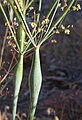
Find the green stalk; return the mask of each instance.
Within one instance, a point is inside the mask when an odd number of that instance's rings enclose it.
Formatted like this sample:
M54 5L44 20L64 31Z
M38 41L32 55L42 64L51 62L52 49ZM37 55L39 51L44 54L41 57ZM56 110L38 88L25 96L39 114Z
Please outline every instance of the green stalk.
M25 12L23 11L24 9L24 1L22 0L17 0L22 12Z
M16 68L14 82L14 91L13 104L12 116L12 120L15 120L16 114L17 105L18 97L20 89L22 79L23 75L23 55L20 55L18 63Z
M14 12L15 13L17 18L18 18L18 21L21 21L21 18L18 11L16 10L16 6L15 8L12 0L8 0L8 2L12 8Z
M42 5L42 0L39 0L39 5L37 17L37 24L39 22L41 9Z
M39 48L40 47L36 47L34 53L33 60L32 58L32 63L29 76L29 83L30 97L30 104L29 111L28 120L33 120L36 109L38 99L40 90L41 89L42 79L41 68L40 63Z
M26 10L30 7L34 0L30 0L30 3L29 0L27 0L26 4L25 9Z
M49 18L56 5L58 1L59 1L61 0L56 0L53 5L52 7L48 13L47 18Z
M14 91L13 104L12 118L12 120L15 120L17 105L18 97L19 93L22 80L23 76L23 52L22 54L24 46L25 34L26 36L24 29L23 31L23 26L21 23L18 30L18 37L19 43L21 50L21 54L19 54L18 62L15 73L14 84Z
M58 3L59 5L60 0L58 0L57 3L55 2L56 7L54 11L51 19L47 30L45 34L47 34L51 26L56 13L58 8ZM52 6L52 8L53 8L53 7ZM52 10L52 9L51 8L51 10Z
M26 1L26 6L28 6L29 2L29 0Z

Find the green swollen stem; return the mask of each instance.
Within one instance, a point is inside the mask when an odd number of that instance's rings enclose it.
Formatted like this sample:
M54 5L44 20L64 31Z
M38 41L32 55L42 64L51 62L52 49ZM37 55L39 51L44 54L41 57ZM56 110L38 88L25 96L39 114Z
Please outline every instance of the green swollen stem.
M15 120L17 107L18 97L20 89L22 79L23 75L23 55L20 55L16 69L15 73L14 84L14 90L13 103L12 117L12 120Z
M30 97L30 104L29 111L28 120L33 120L36 109L37 104L40 91L42 82L42 76L40 63L39 48L40 47L36 47L34 53L33 60L32 58L32 63L29 76L29 83Z
M23 76L23 52L22 54L24 46L25 34L26 36L24 29L23 31L23 26L20 22L20 25L18 31L18 38L21 51L21 54L19 54L18 62L15 73L14 84L14 91L13 104L12 118L12 120L15 120L17 105L18 97L19 93L22 80Z

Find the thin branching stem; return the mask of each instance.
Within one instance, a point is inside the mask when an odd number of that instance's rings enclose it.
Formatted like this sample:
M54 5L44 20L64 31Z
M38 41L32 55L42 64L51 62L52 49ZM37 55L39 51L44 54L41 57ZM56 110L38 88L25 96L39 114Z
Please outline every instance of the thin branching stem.
M4 81L12 70L16 65L17 63L12 67L13 62L15 58L15 54L17 53L14 53L9 67L6 74L2 79L0 82L0 84L4 82Z
M34 0L31 0L29 3L29 0L27 0L26 4L25 9L26 10L30 7Z
M51 19L47 30L45 34L47 34L52 24L52 23L57 11L60 0L58 0L57 3L55 2L56 7L53 14Z
M16 38L12 29L9 21L3 7L0 2L0 7L2 11L6 21L11 32L13 39L14 40L19 51L20 53L20 48Z
M30 39L27 43L27 44L23 51L23 54L25 54L25 53L29 47L31 43Z
M76 0L70 0L70 2L66 9L56 21L52 27L49 31L43 38L40 42L39 45L42 45L44 41L45 42L46 41L48 37L57 26L62 20L66 15L75 1Z
M26 1L26 6L28 6L29 2L29 0Z
M37 24L39 22L41 11L42 4L42 0L39 0L39 5L37 17Z
M0 60L0 71L2 67L3 56L4 52L4 51L6 40L6 39L8 32L8 25L6 28L4 39L2 47L0 57L1 55Z
M58 1L59 1L61 0L56 0L53 5L49 12L48 13L46 17L49 18L56 5Z

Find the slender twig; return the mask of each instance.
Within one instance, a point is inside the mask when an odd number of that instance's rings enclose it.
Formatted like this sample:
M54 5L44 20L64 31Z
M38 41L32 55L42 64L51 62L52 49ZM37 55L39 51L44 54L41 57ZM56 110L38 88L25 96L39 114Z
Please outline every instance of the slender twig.
M2 79L0 82L0 84L4 81L9 74L9 73L11 70L11 69L15 56L16 53L15 53L11 55L13 55L13 56L9 67L6 74Z
M31 0L29 3L29 0L27 0L26 5L24 11L25 11L30 7L34 0Z
M53 5L49 12L48 13L46 17L49 18L56 5L59 0L56 0Z
M2 62L3 56L5 45L6 39L8 32L8 25L6 28L4 39L1 51L0 60L0 71L2 67Z
M42 0L39 0L39 5L37 17L37 24L39 22L41 10L42 4Z
M56 7L52 16L52 18L51 18L48 28L45 34L47 34L52 24L54 17L55 17L58 7L60 0L57 1L57 3L55 2L55 5L54 6L56 5ZM56 4L57 4L57 5Z
M17 47L20 53L20 48L16 38L13 31L9 21L5 12L2 5L1 4L0 2L0 7L2 11L6 21L11 32L13 39L16 44Z

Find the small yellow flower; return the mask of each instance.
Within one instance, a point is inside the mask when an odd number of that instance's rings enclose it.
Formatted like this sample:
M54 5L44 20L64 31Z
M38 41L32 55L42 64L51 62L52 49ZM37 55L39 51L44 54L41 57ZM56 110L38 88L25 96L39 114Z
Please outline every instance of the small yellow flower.
M65 3L64 6L61 7L61 10L64 11L64 10L67 6L67 3Z
M4 0L3 3L3 4L7 4L7 0Z
M29 10L33 10L35 8L31 6L29 9Z
M80 4L76 4L78 5L72 7L73 9L73 11L77 11L81 10L81 8Z
M73 28L73 25L70 26Z
M43 20L41 24L44 26L45 24L45 20Z
M81 10L81 6L82 5L78 4L77 5L78 10Z
M58 34L60 33L59 30L56 30L55 33Z
M71 7L73 8L73 11L76 11L77 10L76 6Z
M50 23L49 22L49 19L47 17L45 20L46 24Z
M30 24L32 27L33 28L37 27L37 24L35 22L31 22Z
M64 30L65 28L65 26L63 25L61 25L61 29Z
M14 17L14 21L16 21L16 17Z
M43 20L41 24L42 24L43 27L44 25L49 23L49 19L47 18Z
M7 26L7 23L5 23L5 26Z
M20 25L16 22L14 22L12 23L16 26L18 26Z
M71 26L72 25L68 25L67 28L70 28Z
M51 115L53 113L55 116L55 110L52 108L48 108L47 111L48 115Z
M54 39L50 41L53 43L57 43L57 41L58 40Z
M10 45L11 47L12 43L11 41L10 41L8 41L8 45Z
M41 32L43 30L40 28L38 28L38 32Z
M14 4L14 7L17 11L17 8Z
M12 36L8 36L5 38L10 39L12 38Z
M61 3L60 4L59 2L58 7L61 7Z
M64 33L65 31L65 34L69 35L70 34L70 30L69 29L65 29Z

